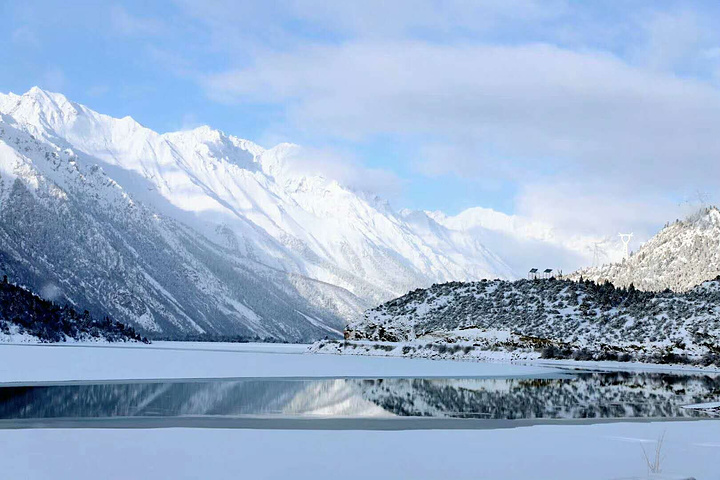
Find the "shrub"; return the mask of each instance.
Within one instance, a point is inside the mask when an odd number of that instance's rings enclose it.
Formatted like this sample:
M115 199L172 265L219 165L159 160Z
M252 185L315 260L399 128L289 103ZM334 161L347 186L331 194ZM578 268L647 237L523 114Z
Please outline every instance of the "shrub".
M632 359L632 355L628 353L623 353L618 356L618 361L621 362L630 362Z
M573 352L572 357L575 360L579 361L583 361L594 360L594 356L593 356L592 352L585 348L581 348Z

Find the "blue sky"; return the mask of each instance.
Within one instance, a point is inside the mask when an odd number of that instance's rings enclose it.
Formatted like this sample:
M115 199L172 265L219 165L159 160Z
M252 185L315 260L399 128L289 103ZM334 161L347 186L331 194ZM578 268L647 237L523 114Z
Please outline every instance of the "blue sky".
M519 0L351 2L300 0L279 2L205 1L148 2L38 1L1 1L0 91L22 93L35 84L115 117L130 115L148 127L163 132L207 124L267 146L286 140L307 146L322 159L315 167L339 174L350 185L383 193L398 208L440 209L452 214L472 206L484 206L594 233L627 229L651 229L673 218L702 191L715 198L720 176L720 91L720 3L652 1L589 2Z

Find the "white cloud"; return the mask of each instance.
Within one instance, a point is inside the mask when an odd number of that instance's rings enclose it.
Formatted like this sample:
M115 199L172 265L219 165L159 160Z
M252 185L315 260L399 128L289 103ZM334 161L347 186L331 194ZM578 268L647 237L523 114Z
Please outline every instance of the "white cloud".
M653 206L672 204L671 198L699 187L715 189L720 187L720 140L716 132L720 121L720 92L710 84L636 66L608 53L570 50L543 44L511 46L437 45L424 42L356 42L333 46L315 46L262 56L250 67L208 76L204 82L210 96L228 102L268 102L287 106L287 117L301 129L304 125L341 137L356 139L388 134L413 138L419 144L419 171L434 175L450 174L515 180L526 186L536 177L579 186L574 192L547 185L529 201L540 206L543 194L548 211L556 211L553 202L571 217L580 219L584 211L597 213L586 218L597 224L598 215L616 223L626 222L624 211L631 217L648 214ZM590 181L621 186L617 201L605 202L606 209L598 208L599 193L586 194ZM570 221L558 213L557 221ZM656 221L662 215L650 215Z
M515 211L568 228L606 235L625 228L649 232L666 220L683 214L682 198L698 189L714 191L720 188L720 141L716 131L720 121L720 57L715 54L720 43L711 8L693 3L667 12L653 2L640 2L630 7L624 4L526 0L473 2L396 1L335 2L324 0L291 0L264 6L227 0L179 1L185 13L200 24L210 40L210 50L230 66L213 74L185 62L176 72L200 81L210 99L232 105L266 105L285 112L284 122L273 119L285 139L312 138L316 145L341 139L360 142L380 138L415 146L408 156L412 171L443 181L452 176L473 180L481 191L515 192ZM328 160L323 166L332 177L336 164Z
M668 199L660 197L646 191L636 192L624 182L611 182L606 178L598 179L588 178L578 182L565 178L554 177L524 185L517 198L517 208L520 213L534 219L547 222L566 232L586 232L615 234L619 231L635 231L638 238L646 238L653 233L657 225L683 215L686 207Z
M345 186L358 191L369 193L383 192L384 197L391 200L400 193L402 186L402 181L393 173L383 169L369 168L364 166L351 154L327 148L298 147L292 150L286 166L295 174L308 175L321 175L328 179L334 180Z
M713 50L720 42L720 36L714 22L703 17L697 12L689 10L674 12L655 12L641 23L644 40L634 52L635 58L641 63L653 69L660 70L690 72L703 72L711 69L718 63L707 56L707 52Z
M353 44L307 48L296 52L265 55L254 66L207 77L206 86L210 96L227 101L268 102L287 105L289 117L298 123L308 123L340 136L353 138L382 133L428 135L449 139L471 139L499 159L511 157L573 164L603 170L611 166L637 170L662 161L675 179L693 173L677 166L678 161L702 162L713 169L720 148L714 128L720 121L720 93L704 83L637 69L611 55L593 52L575 52L547 45L508 47L467 46L457 47L408 42L388 44Z

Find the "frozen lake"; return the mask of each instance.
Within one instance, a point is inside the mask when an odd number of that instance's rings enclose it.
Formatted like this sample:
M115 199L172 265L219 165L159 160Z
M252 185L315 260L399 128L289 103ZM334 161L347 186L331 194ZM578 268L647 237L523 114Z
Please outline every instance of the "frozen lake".
M84 382L43 385L16 385L0 387L0 428L77 427L171 427L186 426L216 428L389 429L501 428L551 423L601 423L615 421L661 421L708 418L706 413L683 406L716 401L720 388L720 376L708 374L643 372L560 372L533 376L481 378L250 378L192 380Z
M22 385L44 383L85 381L230 378L334 378L351 377L374 378L403 377L476 377L535 376L558 372L557 368L541 366L411 359L308 354L306 345L221 343L155 342L150 345L128 344L68 344L36 345L0 344L0 385L11 383Z
M178 419L191 417L195 426L200 418L212 418L206 425L223 426L244 425L232 420L247 418L274 420L291 419L322 420L335 418L364 420L417 418L434 419L547 420L594 420L704 418L704 413L682 408L690 404L713 402L720 387L720 379L711 375L623 372L606 373L579 373L529 378L466 378L308 379L257 379L119 382L23 386L0 387L0 427L7 424L22 425L11 420L128 419L153 418L153 426L163 426L157 419L171 419L168 425L178 425ZM345 424L353 428L372 424L365 421ZM425 422L426 427L433 428L433 422ZM469 428L476 428L479 423L470 423Z
M717 374L686 371L587 372L547 366L358 357L305 354L305 346L283 345L161 343L150 346L54 346L0 345L0 456L4 478L53 479L261 478L266 479L308 478L383 479L412 478L594 479L647 478L644 450L652 453L659 438L663 437L663 478L717 479L717 456L720 452L720 422L682 405L719 401L720 383Z

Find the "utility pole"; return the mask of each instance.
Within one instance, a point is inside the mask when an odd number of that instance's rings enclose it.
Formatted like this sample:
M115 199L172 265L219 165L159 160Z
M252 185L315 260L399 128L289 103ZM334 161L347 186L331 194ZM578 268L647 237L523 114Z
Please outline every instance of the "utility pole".
M630 243L632 236L633 238L633 233L619 233L620 238L624 246L625 254L624 253L624 258L628 258L629 256L629 241Z

